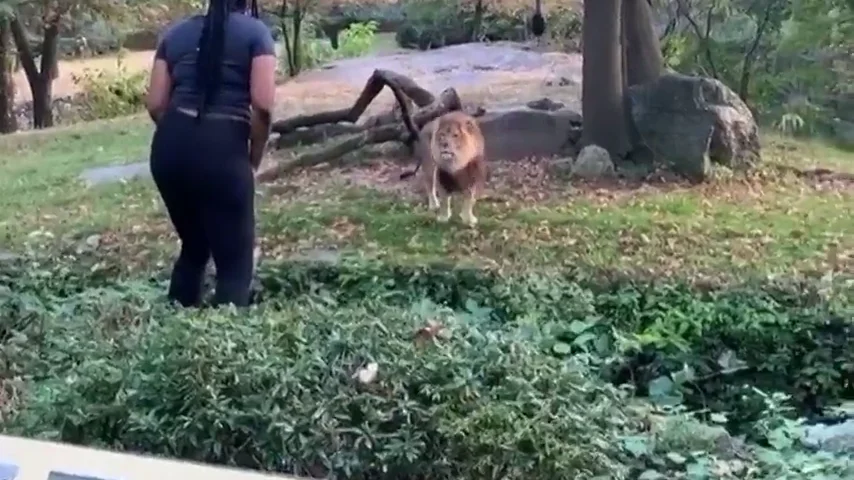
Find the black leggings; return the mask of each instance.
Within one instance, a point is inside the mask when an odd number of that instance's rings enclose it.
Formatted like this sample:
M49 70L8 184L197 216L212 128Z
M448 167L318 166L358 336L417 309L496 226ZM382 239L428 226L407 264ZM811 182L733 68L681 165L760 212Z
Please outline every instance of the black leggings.
M248 305L253 272L254 222L254 178L248 156L249 125L235 120L205 117L201 122L181 112L170 110L158 122L152 141L150 163L152 175L181 243L181 250L172 272L168 297L184 306L198 306L201 301L203 275L208 261L212 255L216 270L215 305L231 303L240 306Z

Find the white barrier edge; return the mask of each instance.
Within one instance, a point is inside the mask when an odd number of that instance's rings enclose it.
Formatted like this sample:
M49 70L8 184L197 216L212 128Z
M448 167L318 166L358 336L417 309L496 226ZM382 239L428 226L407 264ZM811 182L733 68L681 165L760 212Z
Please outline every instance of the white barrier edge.
M65 444L0 435L0 462L18 467L18 473L14 480L47 480L51 472L73 475L94 477L105 480L151 480L173 478L188 480L301 480L297 477L264 473L248 470L228 467L207 465L188 461L171 460L152 456L114 452L99 449L75 446Z

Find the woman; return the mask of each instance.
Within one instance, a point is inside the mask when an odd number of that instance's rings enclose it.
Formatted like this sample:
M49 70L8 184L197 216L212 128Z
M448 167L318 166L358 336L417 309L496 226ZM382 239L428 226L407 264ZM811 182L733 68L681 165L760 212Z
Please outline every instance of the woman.
M214 304L248 305L253 272L254 222L254 172L260 163L269 134L271 109L274 103L276 60L272 36L269 30L258 18L256 0L252 0L252 15L246 15L247 0L210 0L208 13L187 18L171 26L163 36L156 51L146 105L156 127L151 146L150 166L153 177L181 243L181 250L172 272L168 297L184 306L198 306L201 300L202 280L207 262L212 255L217 274Z

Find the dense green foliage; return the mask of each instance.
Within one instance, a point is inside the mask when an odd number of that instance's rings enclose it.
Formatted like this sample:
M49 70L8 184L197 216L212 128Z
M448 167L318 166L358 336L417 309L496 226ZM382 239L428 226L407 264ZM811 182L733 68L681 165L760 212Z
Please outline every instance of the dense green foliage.
M94 72L88 71L73 80L81 89L80 102L82 106L80 110L81 120L86 121L111 118L138 113L144 108L145 97L148 86L148 71L129 72L123 63L120 50L115 71L98 70Z
M854 52L854 9L850 3L842 0L702 0L690 3L690 8L678 9L675 4L661 7L670 23L662 44L670 66L682 72L708 75L724 81L750 103L764 121L775 124L780 131L793 134L836 133L836 137L846 143L854 144L854 120L851 113L854 100L854 64L851 59Z
M331 472L336 478L416 478L430 471L431 478L485 478L502 471L501 478L631 478L646 469L648 478L688 478L689 472L731 469L734 476L718 475L707 478L797 478L812 467L845 478L844 458L809 455L798 446L798 426L779 409L785 403L807 412L815 401L829 405L852 395L852 301L850 290L829 284L755 285L703 292L683 286L594 281L574 274L507 276L477 270L373 264L288 264L264 267L260 277L260 305L247 312L173 310L163 303L161 282L134 281L111 286L109 275L81 269L4 262L0 276L0 315L3 319L5 389L14 392L7 432L302 474ZM722 425L768 447L742 445L729 437ZM793 398L784 403L761 392L787 391ZM378 365L376 378L370 378L370 363Z
M338 49L333 49L328 39L323 38L318 33L320 19L316 15L306 16L300 26L300 35L298 36L299 48L297 52L293 53L294 22L289 20L285 26L288 36L288 40L283 36L281 25L274 26L274 30L280 38L282 45L282 52L280 62L280 70L284 75L293 76L303 70L317 67L337 59L358 57L368 54L374 46L379 22L372 20L363 23L354 22L340 32ZM291 56L298 55L300 59L288 59L288 49L291 49ZM286 48L285 41L291 42Z

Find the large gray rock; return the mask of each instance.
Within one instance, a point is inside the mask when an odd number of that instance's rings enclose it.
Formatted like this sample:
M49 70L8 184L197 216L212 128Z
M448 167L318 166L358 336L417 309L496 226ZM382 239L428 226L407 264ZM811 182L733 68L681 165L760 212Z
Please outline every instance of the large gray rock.
M807 445L829 451L851 454L854 454L854 418L834 425L824 425L820 424L811 426L806 429L804 441Z
M841 145L849 148L854 146L854 121L846 121L836 117L833 121L833 131L836 141Z
M534 157L551 157L565 154L569 151L574 154L574 148L581 135L582 119L579 113L570 109L562 109L554 111L535 110L525 106L488 111L477 118L486 142L486 156L488 162L500 160L513 161ZM431 131L426 128L423 132L424 142L420 143L418 155L423 155L425 146L430 144Z
M527 107L518 107L510 109L486 112L478 121L486 140L486 155L488 161L501 160L513 161L533 157L549 157L562 154L575 145L580 138L581 133L582 117L578 112L570 109L561 109L553 111L534 110Z
M594 179L612 176L615 172L615 167L607 150L597 145L588 145L581 150L575 160L570 171L572 177L587 179Z
M676 171L695 181L705 180L710 172L711 161L735 169L744 169L754 166L761 160L758 127L751 111L738 95L718 80L672 73L667 73L652 83L630 87L627 92L627 99L634 124L643 141L655 155L657 161L668 163Z

